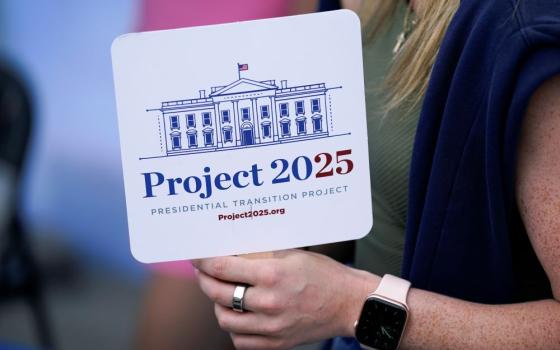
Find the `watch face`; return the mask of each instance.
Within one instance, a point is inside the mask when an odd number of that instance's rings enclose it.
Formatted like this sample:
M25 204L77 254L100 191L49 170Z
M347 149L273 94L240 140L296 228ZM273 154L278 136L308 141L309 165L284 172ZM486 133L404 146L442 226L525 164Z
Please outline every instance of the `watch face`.
M407 315L406 310L402 307L374 297L370 297L366 301L356 327L356 337L359 342L363 344L376 349L385 350L397 349L401 337L405 326Z

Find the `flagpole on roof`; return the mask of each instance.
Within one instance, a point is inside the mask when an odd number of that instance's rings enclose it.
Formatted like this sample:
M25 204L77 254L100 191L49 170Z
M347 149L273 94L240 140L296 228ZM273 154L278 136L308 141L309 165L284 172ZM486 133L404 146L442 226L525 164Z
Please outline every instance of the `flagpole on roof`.
M238 62L237 64L238 78L239 81L241 79L240 75L241 73L239 72L241 72L240 68L240 64Z

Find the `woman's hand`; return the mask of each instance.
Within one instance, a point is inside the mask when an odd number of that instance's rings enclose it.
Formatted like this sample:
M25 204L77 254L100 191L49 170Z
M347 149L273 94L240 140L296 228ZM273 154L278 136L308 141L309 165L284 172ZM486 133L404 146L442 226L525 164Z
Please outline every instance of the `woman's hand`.
M378 278L368 273L350 268L322 255L298 250L289 250L274 253L272 258L250 259L242 257L223 257L193 261L194 266L199 269L198 276L201 288L208 297L215 302L215 312L220 325L225 330L230 332L235 346L239 349L287 349L299 344L311 342L339 335L353 336L353 324L359 315L365 297L377 287ZM231 310L232 297L236 284L248 284L244 299L244 307L248 312L240 313Z

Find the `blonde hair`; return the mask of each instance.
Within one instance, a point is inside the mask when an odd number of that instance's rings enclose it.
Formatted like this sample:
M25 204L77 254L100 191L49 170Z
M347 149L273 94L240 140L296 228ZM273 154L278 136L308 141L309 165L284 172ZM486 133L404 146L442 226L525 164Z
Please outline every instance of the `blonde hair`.
M426 0L419 2L415 9L415 25L405 43L395 57L390 70L385 80L387 90L385 107L386 111L401 107L411 110L421 102L427 89L429 79L441 42L450 23L459 5L460 0ZM364 0L360 12L365 40L370 41L382 30L384 25L393 17L399 5L399 0Z

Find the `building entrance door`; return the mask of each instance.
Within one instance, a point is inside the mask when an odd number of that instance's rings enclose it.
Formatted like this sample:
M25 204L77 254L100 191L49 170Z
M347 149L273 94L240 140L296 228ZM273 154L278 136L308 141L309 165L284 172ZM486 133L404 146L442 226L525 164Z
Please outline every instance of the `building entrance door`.
M247 128L249 129L242 129L242 139L241 141L242 145L253 145L255 142L254 137L254 133L252 128Z

